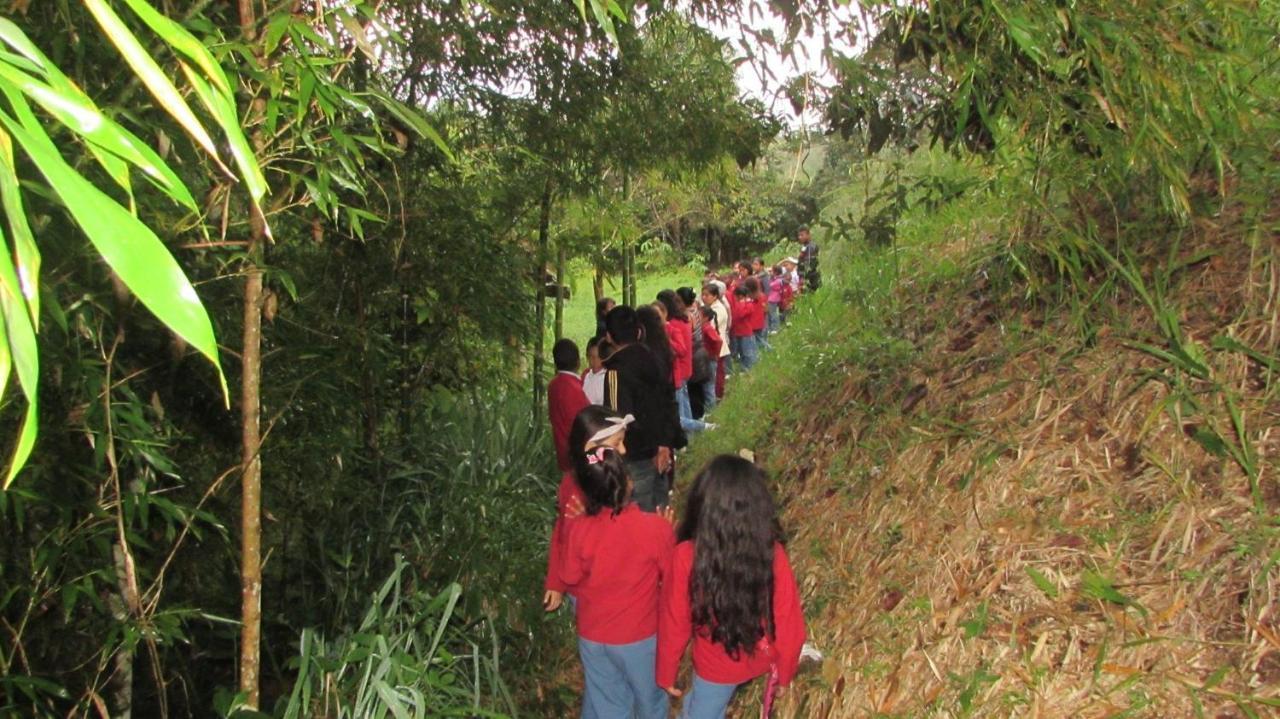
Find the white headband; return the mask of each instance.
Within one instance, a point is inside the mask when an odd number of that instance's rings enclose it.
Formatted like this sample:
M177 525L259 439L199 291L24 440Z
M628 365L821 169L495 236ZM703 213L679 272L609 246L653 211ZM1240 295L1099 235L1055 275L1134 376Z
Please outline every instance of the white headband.
M635 421L634 415L628 414L624 417L610 417L605 420L610 424L592 435L587 441L588 443L599 442L625 430L626 426Z

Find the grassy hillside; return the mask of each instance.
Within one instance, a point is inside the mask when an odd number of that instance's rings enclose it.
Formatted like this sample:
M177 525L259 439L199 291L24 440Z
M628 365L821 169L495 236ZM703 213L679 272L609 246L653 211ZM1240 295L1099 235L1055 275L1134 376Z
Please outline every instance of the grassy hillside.
M805 671L774 713L779 717L1042 716L1244 717L1280 715L1280 521L1275 458L1280 450L1280 322L1280 247L1273 233L1249 234L1230 208L1159 251L1163 259L1135 258L1129 283L1122 272L1099 278L1092 297L1053 290L1030 297L1001 240L1006 230L1000 207L976 196L903 217L896 250L830 242L824 249L826 288L803 304L790 328L750 376L734 379L716 417L722 428L699 438L684 460L689 474L715 453L750 448L774 477L813 639L826 661ZM737 716L754 716L759 686L739 696ZM1266 210L1274 228L1280 208Z

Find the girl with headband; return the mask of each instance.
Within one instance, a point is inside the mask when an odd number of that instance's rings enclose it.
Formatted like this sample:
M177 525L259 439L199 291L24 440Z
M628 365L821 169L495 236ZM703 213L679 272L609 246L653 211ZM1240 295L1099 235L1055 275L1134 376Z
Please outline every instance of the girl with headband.
M666 719L670 700L655 679L658 592L675 543L670 508L661 514L645 513L631 499L632 484L624 465L626 426L634 420L632 416L621 417L603 407L589 406L576 416L570 435L570 449L574 462L574 477L584 505L582 516L557 522L563 525L559 555L553 543L553 570L565 591L573 596L585 682L582 715L583 719L613 719L619 717Z

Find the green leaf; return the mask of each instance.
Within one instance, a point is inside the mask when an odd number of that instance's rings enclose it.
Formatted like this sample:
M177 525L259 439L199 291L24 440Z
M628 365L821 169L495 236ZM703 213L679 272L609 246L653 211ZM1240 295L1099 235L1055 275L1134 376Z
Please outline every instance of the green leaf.
M1025 569L1027 574L1040 591L1050 598L1057 598L1059 594L1057 587L1048 577L1038 570L1028 565Z
M1217 432L1210 428L1203 426L1196 426L1191 436L1192 439L1202 446L1206 451L1215 456L1220 458L1224 458L1228 456L1228 448L1225 442Z
M130 290L167 326L212 362L217 370L225 401L229 404L229 394L218 358L218 350L211 322L194 289L176 261L152 230L66 164L19 95L8 92L10 102L21 117L21 124L0 111L0 123L6 127L63 201L67 209L106 261Z
M0 312L3 316L7 343L0 351L7 355L5 362L6 375L10 359L17 373L21 388L27 399L27 410L3 485L6 489L27 461L34 444L38 426L37 417L38 382L38 348L35 334L14 267L7 251L0 251ZM0 246L6 246L2 233L0 233Z
M208 83L192 71L188 65L181 63L182 70L205 106L213 115L223 130L228 140L234 158L254 204L261 211L260 201L267 194L267 184L255 155L239 126L239 120L231 100L214 92ZM269 226L266 233L270 236Z
M96 106L78 91L71 93L55 89L7 65L0 64L0 80L9 81L61 123L97 147L139 168L160 188L180 203L193 211L198 211L196 203L184 184L155 151L137 137L102 114ZM114 178L128 189L126 169L122 180L119 166L113 164L100 157L102 164Z
M178 90L151 56L124 24L117 14L102 0L84 0L84 4L94 16L106 35L117 48L138 77L162 106L209 155L216 164L230 176L230 171L220 160L212 139L182 97Z
M1103 600L1123 606L1129 606L1135 604L1132 600L1115 589L1113 582L1100 574L1091 570L1086 570L1082 576L1081 591L1085 596L1095 599Z
M221 94L227 97L233 97L233 89L221 67L205 46L181 25L157 11L144 0L124 0L143 21L172 48L185 56L201 69L205 76Z
M27 221L23 206L10 135L0 131L0 205L4 209L10 230L14 238L16 269L21 288L31 315L32 326L38 330L40 309L39 278L41 256ZM3 386L0 384L0 396L3 396ZM7 365L4 372L7 378Z
M415 110L400 102L381 89L374 89L369 93L381 102L386 109L401 122L421 136L432 141L451 161L456 160L445 139Z

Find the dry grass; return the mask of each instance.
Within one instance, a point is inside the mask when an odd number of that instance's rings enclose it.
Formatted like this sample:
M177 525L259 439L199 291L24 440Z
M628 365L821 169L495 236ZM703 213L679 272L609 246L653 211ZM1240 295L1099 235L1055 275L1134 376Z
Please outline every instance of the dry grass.
M922 362L875 397L876 378L853 366L831 402L788 437L810 438L804 451L758 450L779 482L814 641L827 655L819 670L807 672L776 708L776 717L963 716L1098 717L1280 716L1280 527L1274 515L1280 502L1275 463L1280 450L1280 402L1263 365L1237 352L1209 352L1213 380L1187 383L1204 410L1185 415L1169 384L1150 379L1170 368L1130 343L1145 332L1140 307L1121 308L1136 324L1131 330L1100 332L1094 346L1083 348L1063 319L1042 324L1013 310L1000 315L980 296L967 298L953 327L919 332ZM1273 358L1280 354L1280 251L1275 241L1254 249L1224 246L1212 262L1193 268L1179 296L1185 334L1205 347L1224 333ZM1236 461L1215 455L1190 437L1203 424L1234 441L1230 409L1214 384L1232 394L1254 452L1265 510L1256 509L1248 479ZM754 715L759 688L754 686L739 704L739 716ZM920 313L920 322L955 312L939 304ZM886 402L895 409L872 420L868 410ZM1010 325L1022 325L1015 347Z

